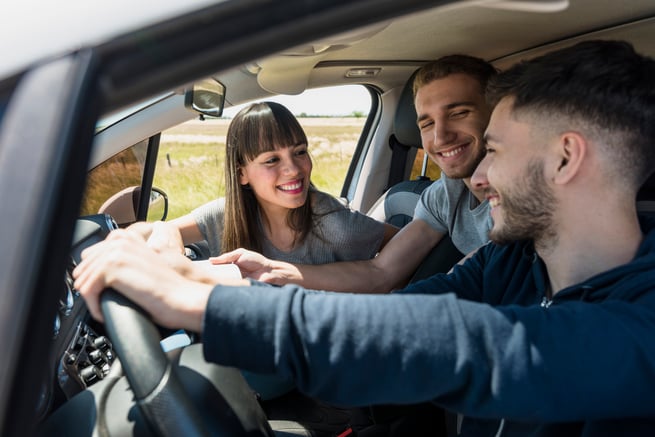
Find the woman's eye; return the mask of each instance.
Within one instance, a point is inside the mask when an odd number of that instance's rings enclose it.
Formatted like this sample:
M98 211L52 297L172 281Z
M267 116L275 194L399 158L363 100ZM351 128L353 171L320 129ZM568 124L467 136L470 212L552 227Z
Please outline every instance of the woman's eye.
M272 157L267 159L264 161L264 164L273 164L280 160L276 157Z
M308 153L309 152L305 149L300 149L302 150L298 150L294 153L298 156L304 155Z

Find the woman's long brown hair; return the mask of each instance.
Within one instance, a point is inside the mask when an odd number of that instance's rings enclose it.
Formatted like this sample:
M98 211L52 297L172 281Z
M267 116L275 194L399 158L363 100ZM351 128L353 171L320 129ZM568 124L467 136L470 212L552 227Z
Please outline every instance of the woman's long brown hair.
M276 148L307 144L307 137L299 122L287 108L275 102L260 102L247 106L236 115L229 126L226 139L226 156L225 165L226 187L225 213L222 246L222 251L225 252L240 248L261 252L264 233L261 225L259 205L252 189L239 183L239 170L263 152L272 151ZM309 196L304 205L298 208L289 210L286 223L298 234L294 244L302 241L311 229L313 217Z

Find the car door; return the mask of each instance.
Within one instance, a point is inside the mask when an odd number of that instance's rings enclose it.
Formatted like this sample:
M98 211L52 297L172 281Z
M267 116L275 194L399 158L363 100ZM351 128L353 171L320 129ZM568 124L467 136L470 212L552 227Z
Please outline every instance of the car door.
M57 308L57 293L54 288L60 286L81 194L80 186L84 183L85 169L98 108L98 94L93 85L93 54L84 51L36 66L17 79L5 108L0 136L0 203L4 206L0 211L0 239L3 249L0 259L0 348L3 357L0 361L0 413L0 428L5 436L26 429L26 424L33 420L35 406L39 403L36 390L42 370L43 356L49 349L54 315Z

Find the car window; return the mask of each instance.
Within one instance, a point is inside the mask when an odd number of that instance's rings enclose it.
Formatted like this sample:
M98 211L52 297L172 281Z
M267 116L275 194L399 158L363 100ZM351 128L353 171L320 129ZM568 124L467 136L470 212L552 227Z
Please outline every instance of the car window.
M222 118L215 119L209 118L191 120L162 132L153 186L162 189L169 197L168 219L176 218L209 201L225 195L224 162L226 132L232 117L246 104L226 109ZM296 96L277 96L266 99L284 104L294 113L307 134L310 154L313 160L312 181L317 188L338 197L343 186L346 174L372 104L369 91L362 85L350 85L309 91Z
M416 154L412 167L410 175L410 180L414 180L421 176L426 176L431 180L435 180L439 178L441 174L441 170L431 159L427 158L424 149L419 149ZM424 175L423 173L423 168L426 162L427 165Z
M91 170L87 176L87 184L83 198L80 215L88 215L98 213L106 201L119 192L129 187L141 186L148 146L148 140L144 140L119 153Z

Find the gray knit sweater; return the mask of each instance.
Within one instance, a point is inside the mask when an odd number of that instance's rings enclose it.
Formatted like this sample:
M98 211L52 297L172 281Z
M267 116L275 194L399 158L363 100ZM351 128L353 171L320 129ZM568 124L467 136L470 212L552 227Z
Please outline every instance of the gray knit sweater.
M347 208L334 197L319 191L310 192L315 221L315 226L302 243L291 251L287 252L278 249L266 238L264 242L262 252L268 258L294 263L311 264L320 264L341 261L372 259L379 250L384 234L384 224L365 215ZM191 212L203 236L208 242L211 256L217 256L220 252L224 218L224 197L204 204Z

